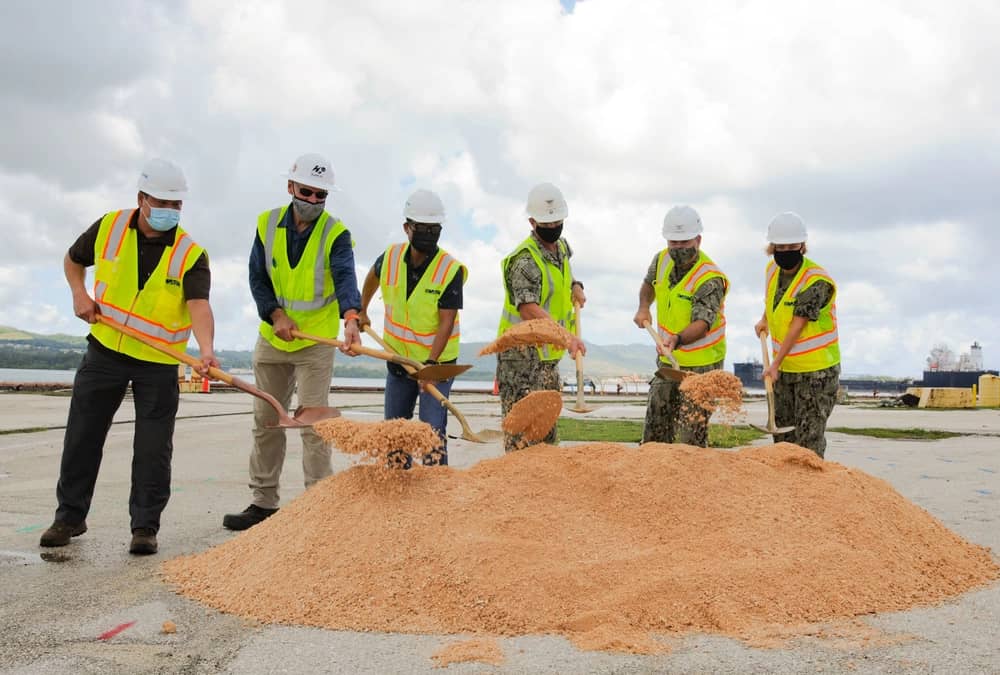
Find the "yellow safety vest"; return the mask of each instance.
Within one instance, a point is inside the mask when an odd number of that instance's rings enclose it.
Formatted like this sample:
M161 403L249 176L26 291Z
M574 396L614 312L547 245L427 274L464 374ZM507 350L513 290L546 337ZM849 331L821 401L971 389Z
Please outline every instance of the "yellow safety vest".
M183 276L195 263L204 251L182 228L177 227L173 245L165 249L155 269L140 291L138 287L138 234L129 225L134 209L107 213L101 221L95 245L94 297L101 313L179 352L184 352L191 333L191 320L183 290ZM106 325L98 323L91 326L90 333L105 347L140 360L166 364L177 364L178 360L164 354Z
M657 308L657 330L663 339L681 332L691 323L693 299L695 292L708 280L718 278L723 280L726 295L729 288L728 279L721 270L705 253L699 250L699 256L690 269L673 287L669 287L669 276L675 262L669 257L668 248L660 252L654 286ZM714 364L725 359L726 351L724 301L706 335L697 341L677 347L673 352L679 366L702 366ZM670 363L666 357L660 356L660 362Z
M289 207L286 206L261 213L258 219L257 231L264 248L265 260L278 303L302 332L326 338L336 339L339 334L340 313L329 263L330 254L334 241L347 229L339 219L333 219L325 210L315 224L296 268L291 267L287 253L286 227L278 227ZM294 339L288 343L275 335L272 324L262 320L259 328L260 334L275 348L288 353L316 344L308 340Z
M405 243L390 245L384 254L380 277L380 286L384 304L384 323L383 336L386 343L398 353L418 361L424 361L429 357L439 325L438 302L443 292L460 271L463 275L463 284L468 277L468 268L441 248L428 264L419 282L407 299L407 278L408 270L405 255L409 245ZM445 361L458 359L460 332L459 320L457 314L451 334L438 360Z
M501 265L503 278L510 263L520 252L527 250L541 271L541 293L539 305L551 318L571 332L575 332L575 323L572 302L572 276L568 255L568 247L564 240L558 240L557 245L562 255L561 268L546 261L538 242L534 237L529 235L511 254L504 258ZM512 326L522 321L518 309L513 303L509 292L505 292L504 304L497 335L501 335ZM559 361L566 351L547 344L537 348L541 361Z
M766 281L765 312L772 345L772 356L777 354L791 324L797 294L819 281L825 281L833 286L834 292L828 304L823 307L817 320L807 322L799 338L783 360L779 369L785 372L812 372L824 369L840 363L840 355L835 303L836 286L826 271L808 258L804 258L801 266L779 302L777 309L773 309L780 269L772 260L766 267Z

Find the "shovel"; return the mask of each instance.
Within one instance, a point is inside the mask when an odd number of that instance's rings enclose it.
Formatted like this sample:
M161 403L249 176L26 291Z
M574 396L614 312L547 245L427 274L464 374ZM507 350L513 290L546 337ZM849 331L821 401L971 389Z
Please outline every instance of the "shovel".
M576 372L577 390L576 405L569 410L579 413L589 413L595 411L597 408L587 406L584 400L583 361L583 354L578 350L575 356ZM581 334L580 311L580 305L574 301L574 308L576 331L578 339Z
M423 385L428 392L451 412L460 423L463 431L461 438L476 443L485 443L503 438L503 431L484 429L477 433L472 430L463 414L442 394L438 388L428 381L423 381ZM389 352L389 347L379 335L369 326L365 326L364 331ZM413 376L419 369L409 363L401 363L402 367ZM404 361L422 365L409 359L404 359ZM469 369L467 365L464 369Z
M370 356L395 363L405 368L412 378L423 381L440 381L452 378L472 368L472 365L448 364L424 365L418 361L404 357L388 350L384 351L372 349L359 345L353 345L350 350L356 353ZM342 341L310 335L294 329L291 334L297 338L339 347L345 345Z
M794 430L796 426L777 427L775 420L775 409L773 387L773 383L769 377L764 377L764 382L766 393L768 408L768 427L752 424L751 427L760 431L771 434L784 434ZM769 367L770 363L770 358L766 335L762 332L760 335L764 368L766 371Z
M676 381L681 381L687 377L694 374L690 372L679 369L679 365L671 350L667 357L675 367L672 368L664 366L657 369L656 375L664 379ZM662 346L662 340L660 336L647 320L643 324L658 346Z
M308 427L324 419L339 417L341 413L337 408L317 406L297 408L293 416L290 416L283 406L271 395L242 380L214 367L209 367L208 371L209 377L226 383L267 402L278 413L278 427ZM182 352L172 349L139 332L108 317L98 314L96 320L110 327L194 368L202 366L201 360Z

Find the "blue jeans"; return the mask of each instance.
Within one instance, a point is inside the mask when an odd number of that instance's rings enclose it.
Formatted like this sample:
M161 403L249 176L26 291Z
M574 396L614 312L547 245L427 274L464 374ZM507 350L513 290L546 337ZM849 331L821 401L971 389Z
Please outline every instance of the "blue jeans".
M418 382L405 374L401 374L390 367L387 371L384 404L384 416L386 420L395 419L412 419L415 407L419 397L419 420L428 423L438 434L442 441L440 461L431 455L422 458L423 465L447 465L447 436L446 432L447 416L447 409L429 393L420 391ZM444 397L448 398L454 378L434 384Z

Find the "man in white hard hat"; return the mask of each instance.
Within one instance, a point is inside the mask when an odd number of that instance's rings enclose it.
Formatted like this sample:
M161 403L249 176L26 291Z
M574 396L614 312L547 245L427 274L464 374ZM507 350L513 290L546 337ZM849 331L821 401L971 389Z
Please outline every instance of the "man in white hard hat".
M327 197L335 188L334 171L328 159L317 154L300 155L286 175L291 203L264 212L259 216L249 264L250 287L261 321L252 362L256 385L289 409L294 390L300 406L328 406L335 347L293 337L294 331L325 338L338 339L341 319L344 325L342 352L350 354L349 346L360 344L358 321L360 297L356 279L352 237L342 221L325 211ZM250 485L253 501L243 512L225 515L222 525L231 530L245 530L275 513L279 504L279 482L286 450L285 429L276 426L276 411L264 401L255 399L253 445L250 460ZM304 481L307 488L332 473L330 449L310 426L301 430Z
M436 193L421 189L411 194L404 205L402 229L408 241L390 245L374 262L363 283L361 325L371 324L366 311L377 289L381 289L384 306L383 339L394 352L427 364L453 364L459 359L459 315L463 302L463 286L469 274L466 267L438 245L445 217L444 205ZM411 379L401 366L388 361L384 401L384 419L411 419L419 397L419 419L429 424L441 437L442 447L421 457L424 465L447 465L447 410L422 385ZM444 397L448 398L454 378L433 384ZM403 450L394 459L404 468L409 468L413 459Z
M783 212L774 218L768 226L768 254L772 256L765 273L765 306L763 316L755 327L757 335L770 335L772 352L771 365L762 375L773 382L775 406L775 422L778 427L795 426L792 432L774 435L774 442L787 441L812 450L820 457L824 457L826 445L825 432L826 424L835 404L839 386L840 356L836 309L836 285L825 269L805 256L807 233L803 219L794 212Z
M569 260L573 251L562 235L564 221L568 216L568 206L560 190L548 182L536 186L529 192L526 209L532 233L501 262L505 295L498 336L521 321L548 317L572 331L574 327L574 303L584 307L586 300L583 284L573 278ZM558 365L566 351L551 345L508 350L497 355L497 380L504 417L516 403L533 391L546 390L562 391ZM519 435L505 434L505 451L509 452L523 446L523 440ZM583 342L575 337L569 346L570 355L587 352ZM542 441L551 445L559 441L554 427Z
M95 221L73 244L64 258L64 272L71 291L75 315L91 325L87 349L74 379L57 488L58 506L53 524L41 535L40 546L62 547L84 532L106 439L113 418L131 385L135 410L135 426L129 507L131 522L130 553L140 555L156 553L160 517L170 497L172 441L179 398L176 360L96 320L100 314L133 328L149 338L183 353L192 332L200 348L201 365L197 370L206 377L208 368L219 366L213 351L214 321L209 299L211 279L207 254L179 224L187 186L182 170L168 160L154 159L143 166L138 182L137 208L112 211ZM86 289L86 267L95 266L93 298Z
M663 345L658 346L657 368L673 365L668 356L673 355L681 369L701 373L722 368L726 352L724 302L728 289L728 279L721 270L700 248L703 228L700 216L691 206L672 207L665 216L662 231L668 246L653 257L639 291L639 306L633 321L641 328L653 323L649 307L655 299L657 310L656 329ZM707 447L709 414L680 393L677 381L657 376L651 381L642 442L683 443Z

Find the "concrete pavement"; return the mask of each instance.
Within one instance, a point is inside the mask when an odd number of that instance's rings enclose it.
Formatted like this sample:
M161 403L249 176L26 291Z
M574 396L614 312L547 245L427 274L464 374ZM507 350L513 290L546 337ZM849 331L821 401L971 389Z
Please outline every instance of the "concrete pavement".
M220 526L223 513L244 509L250 496L246 485L251 399L243 394L183 394L175 441L172 498L163 518L159 555L141 558L127 554L129 470L132 432L130 401L125 402L111 430L86 534L63 549L38 549L37 538L51 520L68 397L31 394L0 394L0 431L43 429L0 434L0 671L16 673L162 672L177 673L433 672L432 653L461 636L378 634L250 624L175 595L157 577L158 564L169 557L204 550L233 536ZM1000 673L1000 587L996 584L938 606L867 618L868 623L893 635L912 635L896 644L861 648L808 637L782 649L755 649L722 637L698 636L672 640L673 653L656 657L582 652L560 637L534 636L498 639L507 661L498 668L475 663L452 665L449 672L588 672L711 672ZM944 429L970 435L938 441L897 441L830 433L827 458L878 475L966 539L1000 550L1000 410L934 411L837 406L830 426ZM495 397L458 393L454 398L474 429L499 428L499 404ZM641 397L595 397L587 401L601 407L589 419L642 419L645 410ZM334 394L330 401L355 420L381 419L381 394ZM449 452L453 465L460 467L503 453L499 443L482 445L452 439ZM285 503L302 491L301 445L292 432L282 483ZM751 422L767 418L763 402L747 405ZM349 467L352 458L334 453L334 470ZM162 634L159 629L167 618L178 624L176 634ZM121 632L102 640L97 637L117 629Z

